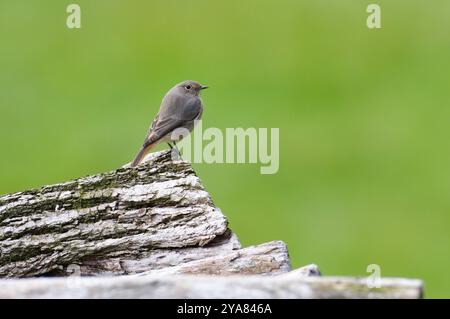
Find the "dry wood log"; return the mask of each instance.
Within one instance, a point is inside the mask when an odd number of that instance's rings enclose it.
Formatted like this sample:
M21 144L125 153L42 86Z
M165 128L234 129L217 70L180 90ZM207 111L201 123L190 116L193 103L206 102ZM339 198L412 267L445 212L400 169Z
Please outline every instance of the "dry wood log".
M229 252L221 251L218 255L197 260L181 264L176 266L145 272L139 275L147 275L156 274L160 275L177 274L209 274L213 275L252 274L275 275L285 273L291 271L290 262L286 245L281 241L274 241L256 246L252 246ZM315 269L308 268L304 268L305 275L314 275Z
M83 274L126 274L178 265L183 262L190 261L216 255L218 251L229 251L240 248L239 240L227 229L227 220L214 204L190 165L183 161L173 161L169 151L152 154L145 163L137 168L122 168L115 171L86 177L63 183L32 190L0 196L0 277L26 277L42 275L64 275L68 265L79 265Z
M301 271L275 276L250 275L246 276L174 275L163 276L159 275L139 276L134 275L114 277L79 277L0 280L0 298L175 298L179 299L196 298L240 298L244 299L275 298L422 298L422 282L418 280L390 278L384 278L380 280L381 288L369 288L365 278L331 277L304 277L305 272Z
M42 277L31 279L0 279L0 298L421 298L423 283L419 280L387 278L381 279L381 288L369 288L365 279L330 277L320 277L318 266L310 265L290 272L290 263L287 248L283 242L275 241L260 245L242 248L236 235L229 230L226 218L214 204L190 165L183 161L172 159L170 151L153 153L139 168L124 167L112 172L90 176L63 183L8 195L0 196L0 278ZM48 278L48 276L69 276L64 278Z

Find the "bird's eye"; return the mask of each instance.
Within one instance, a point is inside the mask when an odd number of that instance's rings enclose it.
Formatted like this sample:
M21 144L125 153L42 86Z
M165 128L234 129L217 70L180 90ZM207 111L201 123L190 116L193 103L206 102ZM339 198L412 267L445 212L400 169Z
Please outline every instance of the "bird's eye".
M191 88L190 84L189 86L188 84L186 87L187 90L190 90Z

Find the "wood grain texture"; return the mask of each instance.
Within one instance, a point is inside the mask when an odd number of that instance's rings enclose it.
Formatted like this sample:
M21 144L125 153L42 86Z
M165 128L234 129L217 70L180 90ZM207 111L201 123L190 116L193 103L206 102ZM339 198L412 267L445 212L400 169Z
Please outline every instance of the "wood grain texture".
M115 171L86 177L63 183L17 193L0 196L0 277L8 279L0 279L0 298L303 298L422 298L424 284L419 280L392 278L380 279L381 288L369 288L365 278L333 277L322 277L319 268L313 264L292 271L287 246L280 241L242 248L237 236L229 229L227 220L220 210L216 207L189 163L172 157L170 150L149 155L144 163L136 168L123 167Z
M49 274L63 274L67 265L78 264L89 274L96 272L124 274L140 271L133 268L133 261L139 268L139 261L147 260L146 270L156 269L176 264L184 259L193 260L204 257L217 251L217 245L212 244L209 253L202 249L202 253L194 252L193 248L205 247L228 232L227 221L221 211L214 204L190 165L183 161L173 161L169 151L152 154L145 164L135 168L122 168L112 172L95 175L37 189L6 195L0 197L0 277L25 277ZM226 242L233 236L225 236L226 240L221 241L221 250L240 248L240 243L235 239L230 245Z
M219 254L170 267L150 271L142 273L142 275L148 275L157 274L161 275L178 274L196 274L227 275L239 274L244 275L254 274L271 275L275 275L285 273L291 271L290 261L286 245L281 241L275 241L255 246L252 246L228 252L223 250Z
M309 299L316 298L422 298L423 283L419 280L391 278L384 278L380 280L381 288L368 288L365 278L333 277L305 277L304 272L295 272L276 276L247 275L225 276L193 275L158 275L138 276L134 275L114 277L48 278L13 280L0 280L0 298L175 298L180 299L201 298L205 299L212 298L266 299L283 298Z

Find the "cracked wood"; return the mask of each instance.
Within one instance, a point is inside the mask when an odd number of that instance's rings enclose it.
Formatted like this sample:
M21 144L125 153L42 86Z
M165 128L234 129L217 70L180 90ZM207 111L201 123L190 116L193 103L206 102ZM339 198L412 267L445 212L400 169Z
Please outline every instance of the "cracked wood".
M190 165L183 161L172 161L169 151L152 154L146 162L137 168L121 168L115 171L86 177L63 183L6 195L0 197L0 277L24 277L64 273L68 265L74 264L79 265L89 274L100 272L122 274L140 272L133 268L133 261L138 269L143 264L140 260L148 260L145 270L158 269L167 265L167 261L158 262L159 256L173 257L173 265L182 260L183 255L192 260L205 257L205 252L197 254L193 249L210 245L213 252L214 240L220 241L223 249L237 249L241 246L235 237L232 245L226 243L233 238L227 234L227 220L214 204Z

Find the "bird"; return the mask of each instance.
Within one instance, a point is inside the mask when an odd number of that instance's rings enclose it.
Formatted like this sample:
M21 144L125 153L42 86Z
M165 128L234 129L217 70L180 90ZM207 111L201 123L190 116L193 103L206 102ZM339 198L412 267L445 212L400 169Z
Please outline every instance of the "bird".
M203 110L203 103L200 97L200 91L209 88L195 81L188 80L177 84L168 91L162 100L159 111L152 122L149 129L143 144L139 152L131 164L131 168L139 165L152 148L161 143L166 142L172 150L172 142L176 148L176 143L187 135L172 134L175 130L184 129L190 133L202 116Z

